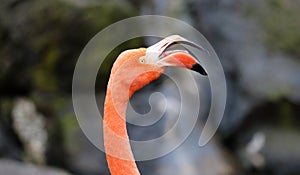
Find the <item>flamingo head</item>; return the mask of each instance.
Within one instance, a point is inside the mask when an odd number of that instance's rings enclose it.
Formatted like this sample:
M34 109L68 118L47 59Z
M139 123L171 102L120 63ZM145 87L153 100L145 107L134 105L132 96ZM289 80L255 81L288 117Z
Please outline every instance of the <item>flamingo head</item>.
M178 35L172 35L147 48L143 48L127 50L121 53L114 64L112 69L112 73L116 79L115 82L129 87L130 92L134 92L138 90L157 78L159 78L166 68L170 66L181 67L189 69L197 72L201 74L206 76L207 74L205 70L199 63L188 51L184 50L167 50L171 45L178 44L186 44L197 48L205 52L208 52L200 46L193 43L194 42L189 41Z

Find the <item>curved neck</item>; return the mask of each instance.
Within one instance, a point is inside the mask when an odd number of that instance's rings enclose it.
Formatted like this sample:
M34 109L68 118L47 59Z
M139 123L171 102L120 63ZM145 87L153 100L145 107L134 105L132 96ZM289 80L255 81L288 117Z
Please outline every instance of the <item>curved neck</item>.
M118 58L113 67L111 73L107 88L106 97L104 107L104 123L103 127L104 141L104 145L106 153L107 160L110 171L112 175L140 175L131 149L126 127L126 110L128 102L130 98L135 92L154 80L160 77L162 73L165 69L164 67L155 67L155 69L149 65L145 65L142 67L136 66L129 70L128 69L129 64L124 66L119 62L124 58Z
M120 93L116 95L118 97L116 101L114 100L110 86L108 86L105 102L104 109L104 128L103 126L104 134L104 144L106 152L106 156L111 175L140 175L134 159L133 153L132 153L128 136L126 126L126 110L129 99L133 92L130 92L129 96L123 92L119 91Z

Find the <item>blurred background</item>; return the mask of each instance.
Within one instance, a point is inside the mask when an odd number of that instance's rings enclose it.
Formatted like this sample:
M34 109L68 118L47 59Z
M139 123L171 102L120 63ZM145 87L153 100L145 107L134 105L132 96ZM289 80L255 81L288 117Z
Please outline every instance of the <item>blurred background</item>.
M30 174L35 175L47 174L52 175L109 175L104 154L91 144L79 128L73 109L71 96L72 78L74 68L80 53L89 40L102 29L115 22L132 16L148 14L164 15L183 20L196 28L207 38L218 54L226 75L228 96L225 115L215 137L203 148L197 146L201 129L201 123L205 122L205 115L199 115L199 123L187 141L172 153L162 158L137 163L142 175L178 175L182 174L193 175L201 174L210 175L233 175L237 174L254 175L300 175L300 92L300 0L294 0L162 0L113 0L109 1L99 0L0 0L0 175ZM101 111L107 81L112 62L122 50L147 45L142 37L124 43L115 49L107 58L99 73L96 91ZM174 98L174 105L178 102L175 85L162 78L135 95L132 100L133 107L138 111L149 111L148 98L152 91L162 91ZM150 127L142 128L128 125L130 137L139 140L154 138L167 130L174 119L171 111L158 123ZM207 80L199 80L203 91L209 93L208 86L202 84L207 84ZM209 105L202 102L204 110ZM175 135L167 139L177 139Z

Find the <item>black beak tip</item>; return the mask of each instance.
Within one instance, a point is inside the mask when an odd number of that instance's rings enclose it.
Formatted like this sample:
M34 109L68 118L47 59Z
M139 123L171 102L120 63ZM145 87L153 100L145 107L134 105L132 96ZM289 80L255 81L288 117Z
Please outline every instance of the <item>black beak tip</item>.
M193 64L191 70L195 71L201 74L202 75L207 76L208 75L204 68L198 63L194 63L196 64Z

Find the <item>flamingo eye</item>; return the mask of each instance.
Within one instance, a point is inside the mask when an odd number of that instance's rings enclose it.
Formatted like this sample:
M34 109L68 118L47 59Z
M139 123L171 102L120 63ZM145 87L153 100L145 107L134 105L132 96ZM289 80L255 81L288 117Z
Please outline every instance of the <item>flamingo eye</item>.
M144 57L140 57L139 62L143 64L145 63L145 57L143 56Z

